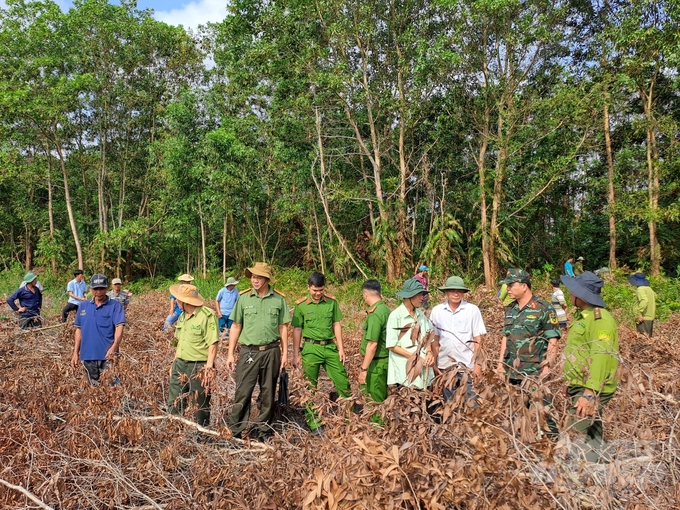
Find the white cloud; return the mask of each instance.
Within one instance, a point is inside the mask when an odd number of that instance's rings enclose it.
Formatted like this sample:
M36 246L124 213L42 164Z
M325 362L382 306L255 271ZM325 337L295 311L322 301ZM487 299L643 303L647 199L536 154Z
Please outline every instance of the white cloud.
M200 25L209 22L220 22L226 17L227 11L227 0L197 0L184 5L180 8L167 11L161 10L155 10L154 17L158 20L171 25L181 25L185 28L190 28L194 30Z

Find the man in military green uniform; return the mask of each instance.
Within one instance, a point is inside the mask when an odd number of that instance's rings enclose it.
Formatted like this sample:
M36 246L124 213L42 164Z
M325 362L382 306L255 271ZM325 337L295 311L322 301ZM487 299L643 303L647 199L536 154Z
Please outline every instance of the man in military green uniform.
M284 295L270 287L274 282L272 267L263 262L258 262L251 268L246 269L245 274L250 279L252 288L242 291L229 317L233 322L229 332L229 342L227 362L228 371L236 369L236 388L233 405L228 424L233 436L239 438L248 424L250 413L252 394L255 386L259 381L261 402L256 438L261 441L265 441L273 434L271 424L274 413L276 386L280 371L287 365L289 312ZM236 343L240 344L238 363L235 362Z
M169 388L168 409L171 414L182 414L186 406L185 394L189 393L197 407L194 418L199 425L206 426L210 424L210 395L207 387L213 379L215 371L214 364L218 349L219 335L217 325L217 317L214 311L204 305L204 300L195 286L188 284L170 286L170 292L175 298L181 310L177 323L175 333L177 344L176 356L171 367Z
M573 266L573 271L575 276L579 276L578 275L583 273L584 271L583 265L584 257L580 256L579 256Z
M564 373L573 406L570 424L571 429L586 435L584 451L587 460L593 462L603 460L603 452L605 445L602 422L600 418L604 405L613 397L618 385L617 373L619 347L617 326L600 295L604 282L591 272L587 271L573 278L562 277L562 281L570 292L572 304L580 309L570 327L564 352L565 358Z
M382 300L380 283L376 280L367 280L362 287L362 297L369 308L367 312L367 317L362 326L363 333L360 351L362 358L358 382L362 393L375 402L383 402L387 396L387 377L389 352L385 346L386 334L386 326L390 311ZM375 416L370 419L376 422L380 422L380 418Z
M322 366L333 383L340 397L347 398L352 393L344 363L346 359L343 345L340 321L343 317L336 299L325 292L326 279L322 273L312 272L308 279L308 295L297 301L292 319L294 366L300 369L300 357L303 371L311 389L317 388L319 371ZM311 430L320 436L323 432L320 419L310 403L306 407L306 421Z
M636 287L636 302L635 306L636 320L636 330L640 333L644 334L651 338L653 331L653 325L656 314L656 293L651 289L649 281L643 273L638 272L627 279L630 284Z
M556 313L552 305L532 294L530 277L527 272L521 269L510 269L502 282L507 284L508 294L515 300L506 307L497 372L508 377L511 384L520 385L528 377L538 377L542 379L548 375L555 364L558 344L561 334ZM547 422L552 434L556 435L558 431L554 420L548 416ZM550 405L550 400L546 399L544 403Z

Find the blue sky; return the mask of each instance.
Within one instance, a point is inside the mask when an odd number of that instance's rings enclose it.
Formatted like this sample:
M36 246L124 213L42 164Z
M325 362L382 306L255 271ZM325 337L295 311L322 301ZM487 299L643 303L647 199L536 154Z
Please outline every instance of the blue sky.
M153 9L155 12L154 17L159 20L174 25L182 25L186 28L195 28L200 24L204 24L208 22L218 22L224 19L226 12L227 0L138 0L137 5L138 9ZM53 0L64 9L68 9L72 4L72 0ZM4 0L0 0L0 7L4 8L6 4ZM120 3L115 0L109 0L113 3Z

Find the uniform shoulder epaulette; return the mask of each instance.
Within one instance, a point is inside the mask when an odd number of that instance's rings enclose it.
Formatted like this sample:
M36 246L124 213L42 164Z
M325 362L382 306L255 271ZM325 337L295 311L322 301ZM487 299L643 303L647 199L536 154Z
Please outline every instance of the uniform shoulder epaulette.
M298 305L306 301L307 299L306 295L305 297L303 297L297 300L295 304Z
M273 292L280 295L281 296L285 298L286 296L285 294L280 291L276 289L273 289Z
M602 312L601 308L597 307L595 307L593 311L595 321L596 320L598 320L602 318Z
M337 299L334 295L327 293L324 292L324 297L332 299L336 301L337 301Z
M242 295L246 293L251 291L253 289L249 288L239 292L239 295Z
M367 310L367 312L368 314L373 313L376 309L378 307L374 306Z

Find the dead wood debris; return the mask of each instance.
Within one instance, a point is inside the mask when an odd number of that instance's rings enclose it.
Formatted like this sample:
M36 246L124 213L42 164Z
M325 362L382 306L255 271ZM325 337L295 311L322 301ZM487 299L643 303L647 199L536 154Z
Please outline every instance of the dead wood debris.
M491 292L478 289L470 299L480 305L488 330L485 375L476 385L482 401L477 409L468 408L461 392L444 405L434 393L404 389L390 395L384 404L353 406L360 399L357 386L359 331L346 331L345 340L355 399L333 401L327 397L333 385L323 377L318 391L311 394L299 373L290 370L291 408L279 409L275 436L266 444L233 440L226 426L234 390L234 379L225 369L226 342L221 346L210 428L202 431L189 421L165 418L168 371L174 353L170 334L160 331L167 303L165 294L152 294L130 305L122 353L110 373L122 379L122 386L88 388L82 373L69 368L74 327L68 325L51 336L3 329L0 341L0 426L0 507L181 509L272 508L346 509L373 508L435 509L532 508L675 508L680 495L680 405L680 362L674 336L680 328L680 316L674 315L650 341L626 327L620 327L622 382L616 397L607 405L604 420L614 460L611 464L590 465L571 454L567 434L557 444L545 437L545 413L550 411L560 424L566 424L569 405L562 395L559 372L544 386L517 391L497 379L493 371L504 313ZM316 404L327 431L322 440L305 431L302 408L309 399ZM543 407L543 394L553 394L553 407ZM375 412L382 417L383 427L368 421Z

